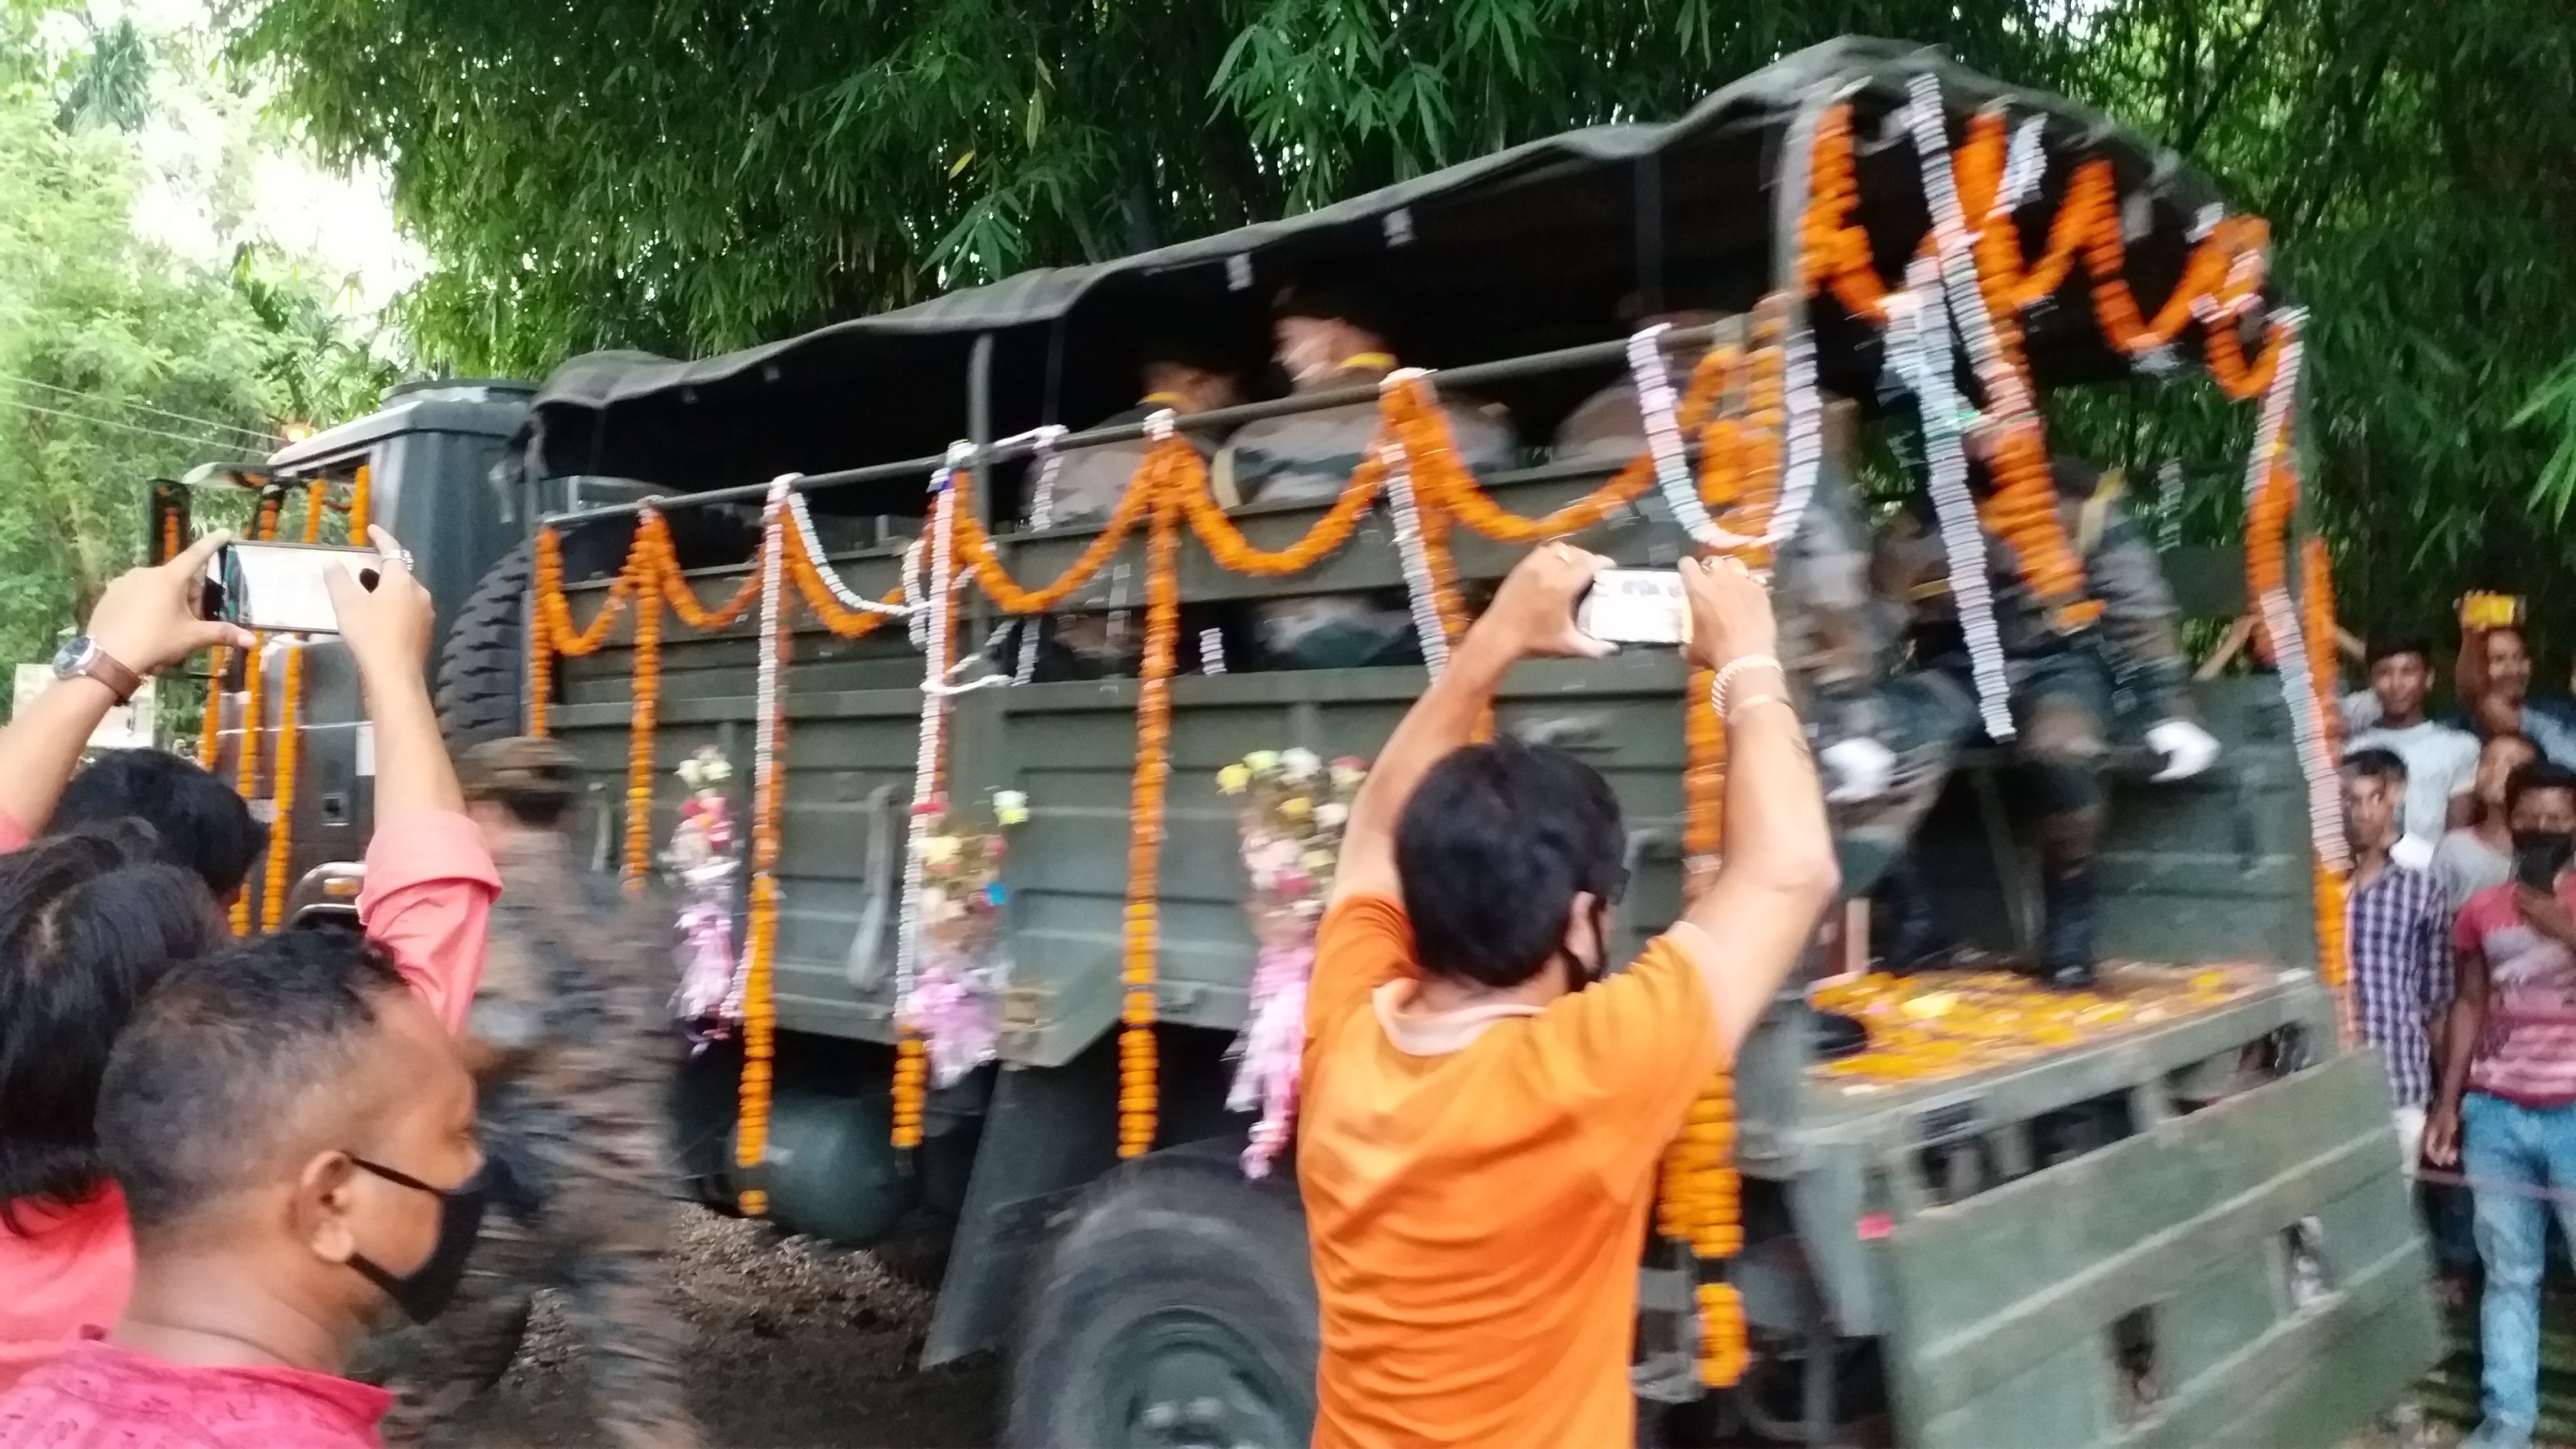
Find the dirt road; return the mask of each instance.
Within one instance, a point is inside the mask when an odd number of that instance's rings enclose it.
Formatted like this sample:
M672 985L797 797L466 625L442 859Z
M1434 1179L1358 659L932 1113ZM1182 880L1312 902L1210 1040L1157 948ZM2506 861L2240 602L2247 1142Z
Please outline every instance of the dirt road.
M869 1258L794 1239L780 1242L762 1225L692 1212L681 1237L678 1272L682 1306L697 1330L699 1345L691 1373L693 1398L714 1449L984 1449L994 1443L1003 1375L991 1354L927 1373L912 1370L929 1317L929 1296L886 1276ZM554 1304L542 1300L522 1357L476 1417L476 1449L571 1449L599 1442L586 1417L579 1357Z

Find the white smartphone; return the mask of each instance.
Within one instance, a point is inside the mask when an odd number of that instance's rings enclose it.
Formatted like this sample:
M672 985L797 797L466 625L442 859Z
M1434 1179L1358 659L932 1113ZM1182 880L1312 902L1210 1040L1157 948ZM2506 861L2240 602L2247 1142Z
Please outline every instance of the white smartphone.
M375 549L237 541L218 551L208 562L201 606L202 615L261 632L320 634L337 634L338 622L325 581L327 570L355 567L361 585L372 590L379 576L380 555Z
M1618 644L1679 646L1688 641L1688 612L1680 575L1673 569L1607 569L1598 574L1577 606L1576 621L1579 629L1595 638Z

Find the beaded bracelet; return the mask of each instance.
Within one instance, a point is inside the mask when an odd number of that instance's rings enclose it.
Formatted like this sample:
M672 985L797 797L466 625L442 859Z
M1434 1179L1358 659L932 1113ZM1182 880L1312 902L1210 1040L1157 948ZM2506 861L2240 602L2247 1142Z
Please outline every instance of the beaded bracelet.
M1727 697L1735 677L1746 669L1767 668L1785 673L1777 659L1767 654L1752 654L1738 657L1718 670L1711 685L1712 707L1722 720L1728 715Z

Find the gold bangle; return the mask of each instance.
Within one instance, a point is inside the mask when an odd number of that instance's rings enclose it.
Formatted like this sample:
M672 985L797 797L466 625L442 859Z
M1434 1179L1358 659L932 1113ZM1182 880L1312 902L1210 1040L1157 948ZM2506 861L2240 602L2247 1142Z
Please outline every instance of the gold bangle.
M1763 704L1778 705L1795 712L1794 702L1780 695L1764 693L1749 696L1737 702L1725 717L1725 722L1731 724L1738 713Z

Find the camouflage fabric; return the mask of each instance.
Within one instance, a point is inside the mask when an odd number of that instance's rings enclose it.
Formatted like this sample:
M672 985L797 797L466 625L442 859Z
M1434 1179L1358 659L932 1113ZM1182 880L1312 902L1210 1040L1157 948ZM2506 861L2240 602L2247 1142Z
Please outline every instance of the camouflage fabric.
M1949 674L1903 666L1899 616L1872 590L1869 533L1861 515L1852 462L1856 449L1858 414L1849 402L1833 402L1826 411L1823 463L1799 529L1775 555L1773 588L1781 661L1804 696L1820 756L1846 740L1872 740L1896 757L1888 786L1871 798L1832 806L1845 892L1864 896L1902 851L1922 818L1936 802L1962 742L1976 729L1973 699Z
M1372 402L1253 422L1236 431L1219 455L1212 480L1221 501L1233 498L1245 504L1324 503L1338 496L1377 436L1380 410ZM1326 595L1267 601L1252 608L1255 635L1265 664L1277 668L1337 668L1418 662L1420 653L1405 595L1400 591ZM1476 408L1450 400L1443 406L1458 455L1473 473L1507 468L1514 459L1514 437L1500 408ZM1366 369L1347 369L1317 381L1308 391L1342 388L1376 380L1380 374Z
M482 1081L477 1129L487 1154L534 1206L523 1217L489 1213L471 1272L454 1307L424 1330L412 1361L392 1377L400 1406L387 1422L388 1443L444 1445L455 1414L506 1367L536 1288L562 1288L576 1331L590 1350L594 1403L607 1440L626 1449L681 1449L701 1442L680 1393L687 1332L670 1302L663 1259L678 1180L662 1104L678 1049L666 1018L670 953L666 941L608 877L583 870L567 837L528 831L507 842L496 855L504 887L492 910L487 967L468 1017L468 1035L496 1058Z
M2001 540L1988 539L1988 573L1994 594L1997 631L2017 693L2025 664L2074 647L2092 649L2111 676L2110 706L2116 717L2142 727L2166 718L2197 718L2187 686L2188 662L2180 642L2179 613L2151 539L2126 506L2121 474L2063 461L2055 468L2060 518L2083 563L2088 591L2104 605L2100 623L2085 639L2066 640L2054 635ZM1929 654L1959 653L1957 610L1948 585L1948 566L1927 504L1918 498L1882 535L1877 570L1882 593L1910 605L1914 627L1933 642Z
M1586 399L1561 422L1548 450L1552 462L1587 462L1609 467L1621 466L1644 453L1648 445L1633 378L1624 374ZM1684 387L1707 349L1668 351L1669 378L1677 391ZM1667 314L1661 319L1677 327L1733 323L1739 343L1747 319L1703 313Z

